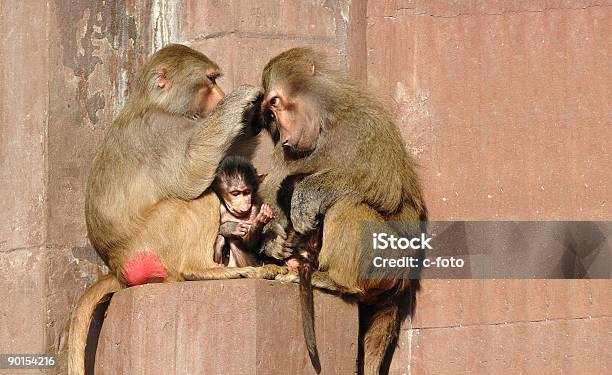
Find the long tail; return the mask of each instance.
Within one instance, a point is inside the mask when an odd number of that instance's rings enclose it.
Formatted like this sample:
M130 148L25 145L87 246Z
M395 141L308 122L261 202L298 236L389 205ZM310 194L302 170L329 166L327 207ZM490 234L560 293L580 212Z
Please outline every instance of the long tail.
M109 295L120 290L121 286L115 275L110 274L103 277L90 287L80 299L75 310L72 315L69 332L68 375L84 375L85 371L85 348L91 320L97 306Z
M304 259L303 257L300 262L299 270L300 284L300 302L302 315L303 329L304 336L311 362L317 374L321 373L321 366L316 343L314 324L314 307L312 283L312 264Z
M361 340L362 338L361 347L362 353L360 353L363 369L359 374L368 375L376 375L388 372L388 363L385 363L393 344L396 342L398 334L400 321L399 306L395 301L388 301L378 305L361 305L360 308Z

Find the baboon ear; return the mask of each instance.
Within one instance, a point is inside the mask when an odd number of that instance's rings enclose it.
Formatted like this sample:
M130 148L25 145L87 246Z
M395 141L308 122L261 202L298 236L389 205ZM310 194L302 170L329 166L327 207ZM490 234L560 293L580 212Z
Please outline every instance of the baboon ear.
M167 76L167 69L164 67L157 67L154 73L155 77L155 81L158 87L158 88L162 88L166 87L169 82Z
M263 183L267 175L268 174L258 174L258 178L260 183Z

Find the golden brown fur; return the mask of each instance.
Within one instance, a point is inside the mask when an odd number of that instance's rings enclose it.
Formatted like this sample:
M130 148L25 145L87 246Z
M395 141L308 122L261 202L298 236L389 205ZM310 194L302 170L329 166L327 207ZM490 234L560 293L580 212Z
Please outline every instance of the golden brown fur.
M296 185L290 204L290 217L280 216L266 228L264 250L267 255L282 259L287 256L285 230L292 225L298 233L307 235L323 217L323 237L318 270L312 277L313 286L356 296L371 312L362 316L362 372L366 374L378 374L385 355L395 337L399 323L399 298L403 298L409 284L407 280L383 279L362 279L360 275L361 239L364 221L423 221L428 218L414 164L406 151L399 131L388 112L365 88L331 68L323 54L307 48L297 48L285 52L272 59L264 69L262 79L265 92L262 108L267 127L275 143L270 171L261 188L262 198L268 202L276 202L279 187L288 176L305 175ZM292 274L276 276L280 280L296 282L298 277ZM319 126L314 132L306 127ZM319 134L314 138L301 135ZM276 207L274 212L284 212Z
M204 55L185 46L170 45L155 53L144 67L126 106L108 129L100 151L94 162L87 189L86 202L86 222L91 243L110 267L111 273L94 284L80 300L72 319L69 342L69 374L84 374L84 349L92 313L99 301L127 284L125 269L126 261L144 252L154 253L168 273L164 281L250 277L272 278L282 269L276 266L233 268L217 268L213 261L213 247L219 227L219 200L209 188L218 163L229 152L250 153L254 148L250 115L260 95L260 88L242 86L224 98L214 79L220 74L218 67Z

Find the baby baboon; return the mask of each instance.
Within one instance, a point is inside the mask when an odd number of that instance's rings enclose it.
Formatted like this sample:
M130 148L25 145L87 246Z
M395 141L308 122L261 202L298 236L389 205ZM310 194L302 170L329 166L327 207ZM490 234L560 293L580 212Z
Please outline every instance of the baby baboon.
M220 163L212 186L222 203L220 207L220 224L219 233L215 246L215 262L230 267L240 267L258 265L262 263L263 257L257 257L260 244L261 232L265 224L274 218L274 214L270 206L266 203L260 204L258 193L260 179L255 168L248 159L238 156L228 156ZM299 237L293 231L286 242L307 240L299 246L300 250L286 261L288 268L299 272L300 282L300 299L306 344L314 366L318 373L320 369L320 363L316 343L314 329L314 311L312 285L310 280L313 268L316 264L316 256L320 247L320 230L307 239ZM280 193L290 199L292 186ZM275 260L267 258L268 262ZM297 244L292 245L297 248Z
M257 265L261 263L256 257L260 243L260 237L263 226L269 222L275 215L269 205L259 203L257 194L260 181L255 168L248 159L238 156L229 156L222 161L217 169L216 176L212 184L212 188L218 196L222 203L220 207L220 227L215 246L214 262L231 267L241 267Z
M409 284L408 280L389 278L372 279L360 274L362 224L367 221L426 221L427 214L414 164L404 147L400 133L391 116L368 90L331 67L325 55L308 48L295 48L287 51L272 59L263 70L262 79L265 92L262 110L265 125L275 144L269 173L261 188L262 198L272 205L277 217L264 228L263 251L269 256L284 260L293 254L295 245L288 240L287 228L294 229L298 236L308 236L322 223L323 231L318 270L312 274L312 285L343 293L356 295L361 303L362 373L378 374L388 349L396 336L399 325L399 305ZM278 192L285 178L300 175L286 210L279 209ZM300 280L294 272L276 278L288 281Z
M169 45L155 53L142 69L125 106L108 129L88 181L85 214L90 241L112 271L86 291L79 301L71 321L69 341L69 374L83 374L85 342L92 315L99 302L122 287L160 281L179 281L192 278L207 279L250 277L272 278L284 268L274 265L261 267L229 268L214 267L213 248L219 229L219 201L214 193L207 190L212 182L217 165L230 152L247 152L253 149L253 137L258 131L251 120L258 109L262 93L259 88L242 86L226 97L215 81L221 72L217 65L201 53L182 45Z

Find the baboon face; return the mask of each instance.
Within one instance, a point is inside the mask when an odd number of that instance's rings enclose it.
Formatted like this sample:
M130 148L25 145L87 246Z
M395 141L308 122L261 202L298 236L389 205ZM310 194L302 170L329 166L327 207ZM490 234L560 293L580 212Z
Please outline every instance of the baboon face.
M221 161L217 169L216 175L212 184L212 188L223 202L228 211L236 218L242 218L250 215L253 202L253 195L257 193L260 181L255 168L247 158L240 156L235 155L227 157Z
M145 66L139 78L140 86L132 96L132 100L138 109L148 108L152 106L162 111L180 115L186 115L196 117L206 117L224 96L223 92L217 84L217 80L221 75L221 71L215 63L199 52L180 45L171 45L170 48L165 48L157 52Z
M218 86L216 81L220 74L219 69L204 69L206 68L195 69L189 74L173 74L164 66L156 68L155 79L157 92L154 94L163 101L167 101L169 107L178 106L175 111L182 113L204 117L208 115L216 105L225 95L221 88ZM180 108L184 106L184 110Z
M228 211L234 216L238 218L241 218L249 215L252 207L252 195L253 189L241 178L230 178L226 177L221 179L219 184L218 193L220 196Z
M278 130L281 144L287 150L295 154L308 154L315 150L321 130L321 119L319 106L316 101L307 93L303 93L295 94L281 86L273 86L265 95L262 105L265 121L275 123Z
M208 115L216 105L225 95L221 88L217 85L216 80L219 76L219 72L210 69L202 73L206 78L204 79L203 84L196 92L190 107L190 112L194 114L204 117Z

